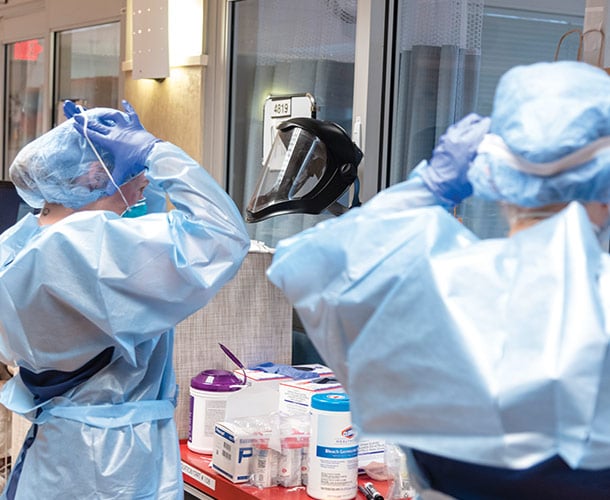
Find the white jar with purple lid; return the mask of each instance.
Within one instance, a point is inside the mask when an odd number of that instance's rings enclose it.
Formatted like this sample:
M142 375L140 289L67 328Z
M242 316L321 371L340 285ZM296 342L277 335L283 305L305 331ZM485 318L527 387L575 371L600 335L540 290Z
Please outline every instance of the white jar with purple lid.
M189 437L186 445L192 451L203 454L213 454L213 447L214 427L216 423L225 419L226 406L229 396L245 387L245 379L241 379L231 371L216 369L209 369L201 372L190 380L190 418Z

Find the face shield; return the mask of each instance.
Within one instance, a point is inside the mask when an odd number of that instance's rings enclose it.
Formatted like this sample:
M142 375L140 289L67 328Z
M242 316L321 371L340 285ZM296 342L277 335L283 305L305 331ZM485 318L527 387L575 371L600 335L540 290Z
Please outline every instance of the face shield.
M281 123L269 153L265 161L253 194L247 207L246 222L257 222L276 215L296 213L319 214L327 208L335 213L332 206L336 201L357 179L357 167L362 158L362 153L342 128L331 122L326 122L309 118L295 118Z

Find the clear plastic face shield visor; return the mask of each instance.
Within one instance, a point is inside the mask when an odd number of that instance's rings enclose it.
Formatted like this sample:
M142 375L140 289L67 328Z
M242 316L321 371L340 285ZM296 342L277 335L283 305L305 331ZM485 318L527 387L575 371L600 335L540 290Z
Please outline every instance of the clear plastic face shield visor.
M333 123L304 118L297 118L281 123L264 165L253 194L247 207L246 221L257 222L272 216L293 213L318 214L327 209L336 214L346 211L347 207L337 208L335 202L357 179L357 166L362 157L362 153L352 142L343 129ZM357 192L353 199L357 200Z

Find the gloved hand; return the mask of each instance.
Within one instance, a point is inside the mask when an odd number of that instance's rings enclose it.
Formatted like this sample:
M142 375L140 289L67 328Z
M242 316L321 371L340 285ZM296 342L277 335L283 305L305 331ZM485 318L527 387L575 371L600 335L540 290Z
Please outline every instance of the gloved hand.
M104 149L112 154L114 161L112 173L115 183L119 186L134 177L146 168L146 160L154 144L161 141L142 126L136 112L127 101L122 101L125 112L115 110L109 110L103 114L94 108L89 111L73 115L76 130L90 139L94 145ZM113 194L117 189L110 182L106 190L109 195Z
M72 101L66 100L63 105L64 116L68 119L72 118L73 116L87 110L84 107L76 104Z
M266 362L250 367L250 369L263 371L267 373L272 373L284 375L296 380L319 378L318 374L312 371L305 371L289 365L277 364L270 362Z
M466 176L471 162L475 157L478 146L489 129L491 119L472 113L448 128L444 135L440 139L426 168L422 170L421 175L424 182L430 191L445 204L450 205L458 204L464 199L472 194L472 187Z

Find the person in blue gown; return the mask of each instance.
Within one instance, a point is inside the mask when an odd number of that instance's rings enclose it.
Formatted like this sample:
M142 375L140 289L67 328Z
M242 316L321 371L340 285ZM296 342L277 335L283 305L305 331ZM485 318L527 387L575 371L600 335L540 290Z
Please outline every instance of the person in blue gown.
M386 189L360 207L280 242L267 275L294 305L314 345L349 393L355 427L366 435L398 444L408 453L409 469L422 498L497 499L607 499L610 494L610 257L607 253L610 193L610 78L603 70L580 62L554 62L515 67L503 75L497 86L491 118L469 115L448 129L430 158L417 166L408 180ZM450 209L471 195L502 204L510 230L506 237L481 240L453 216Z
M0 394L0 403L33 423L1 498L10 499L183 499L178 436L173 418L177 392L172 357L175 325L204 306L236 273L251 244L241 216L230 197L197 162L172 143L159 140L143 128L133 108L124 101L124 112L106 108L80 109L68 101L65 106L69 119L22 148L8 171L22 198L41 213L27 215L0 237L0 360L19 369ZM167 198L173 207L167 211Z

